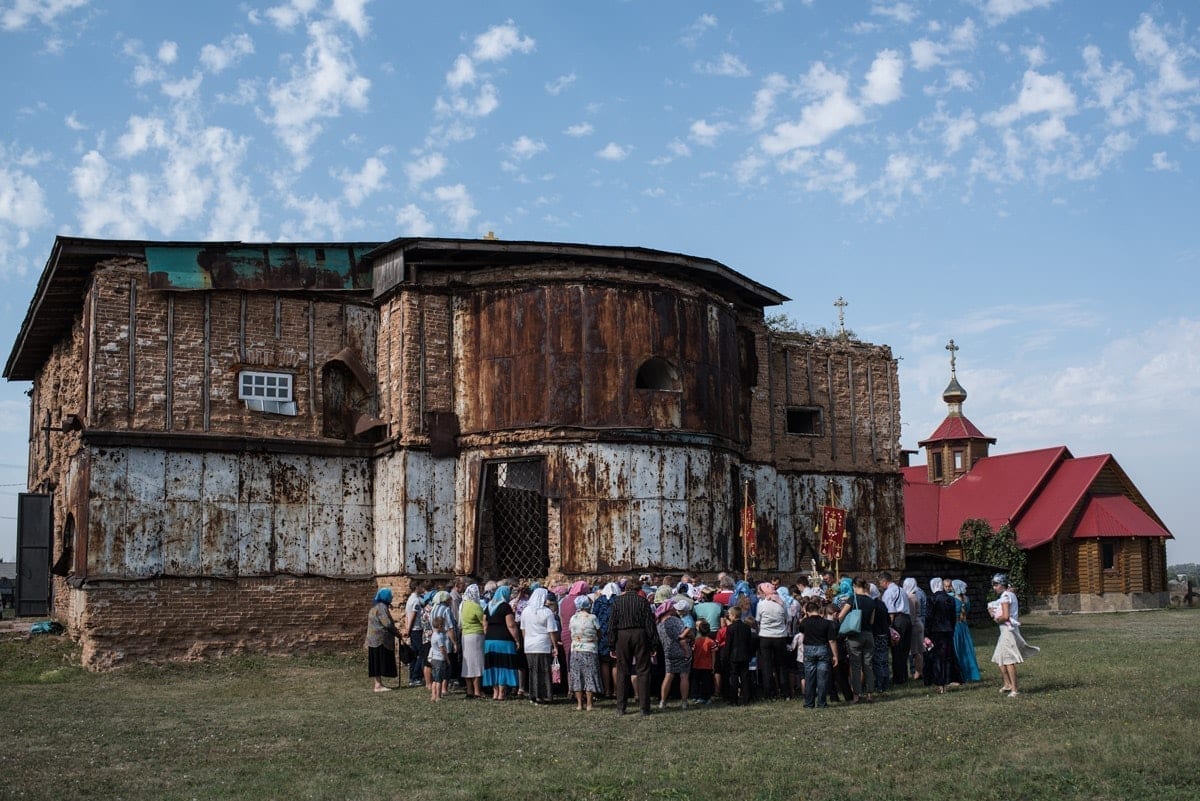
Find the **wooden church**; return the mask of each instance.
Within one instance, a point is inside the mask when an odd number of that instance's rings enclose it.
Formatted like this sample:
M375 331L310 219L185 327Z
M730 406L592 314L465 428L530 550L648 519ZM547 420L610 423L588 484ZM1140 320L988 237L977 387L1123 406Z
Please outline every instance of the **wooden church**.
M967 393L956 378L955 361L956 346L951 339L951 379L942 396L948 407L947 417L928 438L918 443L926 452L926 464L904 468L905 542L908 553L925 552L963 559L959 531L965 519L985 519L995 531L1008 522L1016 531L1019 546L1028 552L1027 573L1034 608L1056 611L1114 611L1167 606L1166 540L1173 536L1111 453L1077 458L1064 446L997 455L989 454L997 439L985 435L962 412Z

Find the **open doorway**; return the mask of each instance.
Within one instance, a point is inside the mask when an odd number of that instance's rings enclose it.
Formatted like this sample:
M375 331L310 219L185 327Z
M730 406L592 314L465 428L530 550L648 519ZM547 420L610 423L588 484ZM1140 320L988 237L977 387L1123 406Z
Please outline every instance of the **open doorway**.
M479 573L490 577L543 578L549 571L548 530L548 508L544 486L545 464L541 458L510 461L485 462L483 476L479 522Z

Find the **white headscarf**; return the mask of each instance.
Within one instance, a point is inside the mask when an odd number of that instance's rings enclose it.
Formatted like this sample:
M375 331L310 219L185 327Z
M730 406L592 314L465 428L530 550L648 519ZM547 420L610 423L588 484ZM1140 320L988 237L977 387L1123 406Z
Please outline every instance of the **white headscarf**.
M931 593L937 594L935 593L943 591L943 578L937 577L930 580L930 587Z
M548 597L548 590L540 586L532 592L526 606L526 610L536 610L544 608Z
M620 589L615 582L608 582L601 591L601 594L610 599L620 594Z
M918 583L916 579L911 577L903 579L902 587L905 593L912 594L918 591Z
M472 601L476 603L480 603L480 589L478 584L470 584L465 590L463 594L463 599Z

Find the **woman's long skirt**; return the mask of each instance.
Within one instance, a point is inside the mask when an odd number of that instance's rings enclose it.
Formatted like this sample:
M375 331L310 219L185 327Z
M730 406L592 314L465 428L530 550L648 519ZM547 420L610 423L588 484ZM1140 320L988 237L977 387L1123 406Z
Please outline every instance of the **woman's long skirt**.
M964 621L957 621L954 636L954 650L964 682L976 682L982 679L975 652L975 647L969 627Z
M369 678L392 678L397 677L397 664L394 650L382 646L368 647L368 664Z
M516 644L513 640L485 639L483 651L484 666L482 684L487 687L504 686L515 688L520 686L520 677L518 669L520 664L520 658L517 651Z
M476 678L483 676L484 666L484 634L465 634L463 636L462 669L461 674L462 678Z

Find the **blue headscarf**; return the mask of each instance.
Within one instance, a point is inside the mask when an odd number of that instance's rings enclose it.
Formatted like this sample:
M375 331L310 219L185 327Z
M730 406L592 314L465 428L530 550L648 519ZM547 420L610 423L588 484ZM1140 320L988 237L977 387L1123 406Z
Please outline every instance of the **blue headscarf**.
M511 587L507 585L502 585L496 589L493 594L492 598L489 602L487 610L489 615L494 614L501 604L508 602L511 596Z
M853 592L853 580L848 577L843 577L837 585L834 601L836 606L848 601Z
M373 603L384 603L390 605L393 599L393 594L390 588L385 587L379 589L375 595Z
M751 604L751 616L756 616L758 597L747 580L740 580L735 585L734 592L730 602L730 608L736 607L742 596L749 597Z

